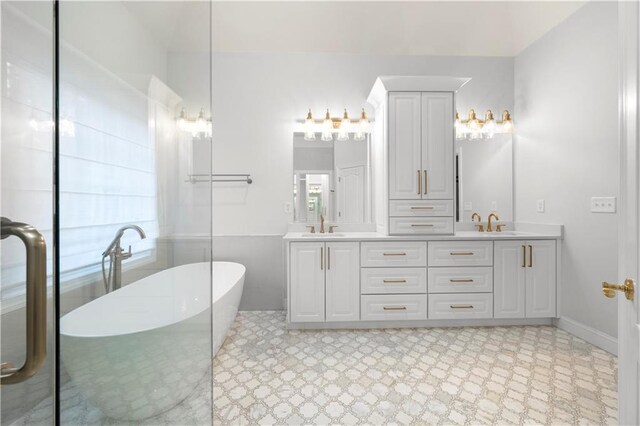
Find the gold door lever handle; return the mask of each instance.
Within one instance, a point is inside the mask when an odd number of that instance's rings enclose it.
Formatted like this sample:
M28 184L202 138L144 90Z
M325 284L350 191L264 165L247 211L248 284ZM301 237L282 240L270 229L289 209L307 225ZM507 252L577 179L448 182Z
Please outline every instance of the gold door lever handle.
M617 291L625 292L624 293L627 300L633 300L634 298L635 286L634 281L630 279L626 279L623 285L621 285L604 282L602 284L602 291L605 296L609 298L615 297Z

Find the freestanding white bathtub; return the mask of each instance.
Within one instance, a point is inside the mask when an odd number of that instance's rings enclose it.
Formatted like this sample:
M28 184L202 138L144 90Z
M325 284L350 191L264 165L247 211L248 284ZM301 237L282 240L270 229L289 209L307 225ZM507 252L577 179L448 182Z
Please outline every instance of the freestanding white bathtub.
M213 294L211 299L210 273L211 263L205 262L179 266L151 275L88 303L63 316L60 323L61 353L65 368L75 383L90 400L107 416L118 419L136 420L154 416L172 408L188 396L211 367L212 359L221 346L237 314L244 285L245 268L242 264L227 262L213 262ZM213 301L213 330L211 324L210 299Z

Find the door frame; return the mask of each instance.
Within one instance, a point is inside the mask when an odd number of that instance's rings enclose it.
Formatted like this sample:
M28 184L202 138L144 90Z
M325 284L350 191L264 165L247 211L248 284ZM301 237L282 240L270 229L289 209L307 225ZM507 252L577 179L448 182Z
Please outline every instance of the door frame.
M619 126L620 191L618 241L618 282L624 282L625 278L639 279L639 243L639 189L639 128L638 103L640 99L638 91L640 80L639 76L640 42L639 36L640 8L637 2L618 2L619 44ZM618 297L618 420L620 424L638 424L640 417L638 410L639 395L638 386L638 294L631 304L625 297Z

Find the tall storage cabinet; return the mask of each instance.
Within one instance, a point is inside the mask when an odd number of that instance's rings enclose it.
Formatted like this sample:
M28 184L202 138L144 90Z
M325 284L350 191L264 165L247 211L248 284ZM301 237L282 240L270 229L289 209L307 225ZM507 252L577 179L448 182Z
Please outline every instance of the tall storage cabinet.
M375 126L373 134L374 173L386 177L387 182L374 189L376 203L384 203L384 207L376 209L376 220L379 231L394 235L445 235L454 233L454 184L455 92L468 80L457 78L427 77L379 77L367 100L376 108L376 119L382 118L386 125Z

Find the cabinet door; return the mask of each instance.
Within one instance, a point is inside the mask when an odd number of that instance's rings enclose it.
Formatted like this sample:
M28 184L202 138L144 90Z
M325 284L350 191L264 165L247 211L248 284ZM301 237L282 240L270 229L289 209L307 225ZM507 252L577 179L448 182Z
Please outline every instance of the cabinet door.
M327 242L326 247L326 321L357 321L360 317L360 264L359 242Z
M543 241L528 241L527 248L526 291L526 318L550 318L556 316L556 244L555 240L545 240Z
M454 173L453 169L454 163L454 122L453 93L430 93L424 92L422 96L422 138L422 167L423 171L422 194L422 199L452 199L454 188Z
M390 92L389 98L389 199L421 199L422 194L421 137L421 94L417 92Z
M291 322L322 322L325 318L325 280L324 243L320 242L291 243L290 248L290 318Z
M525 256L526 242L522 241L496 241L494 244L494 318L521 318L525 317L525 285L526 273Z

